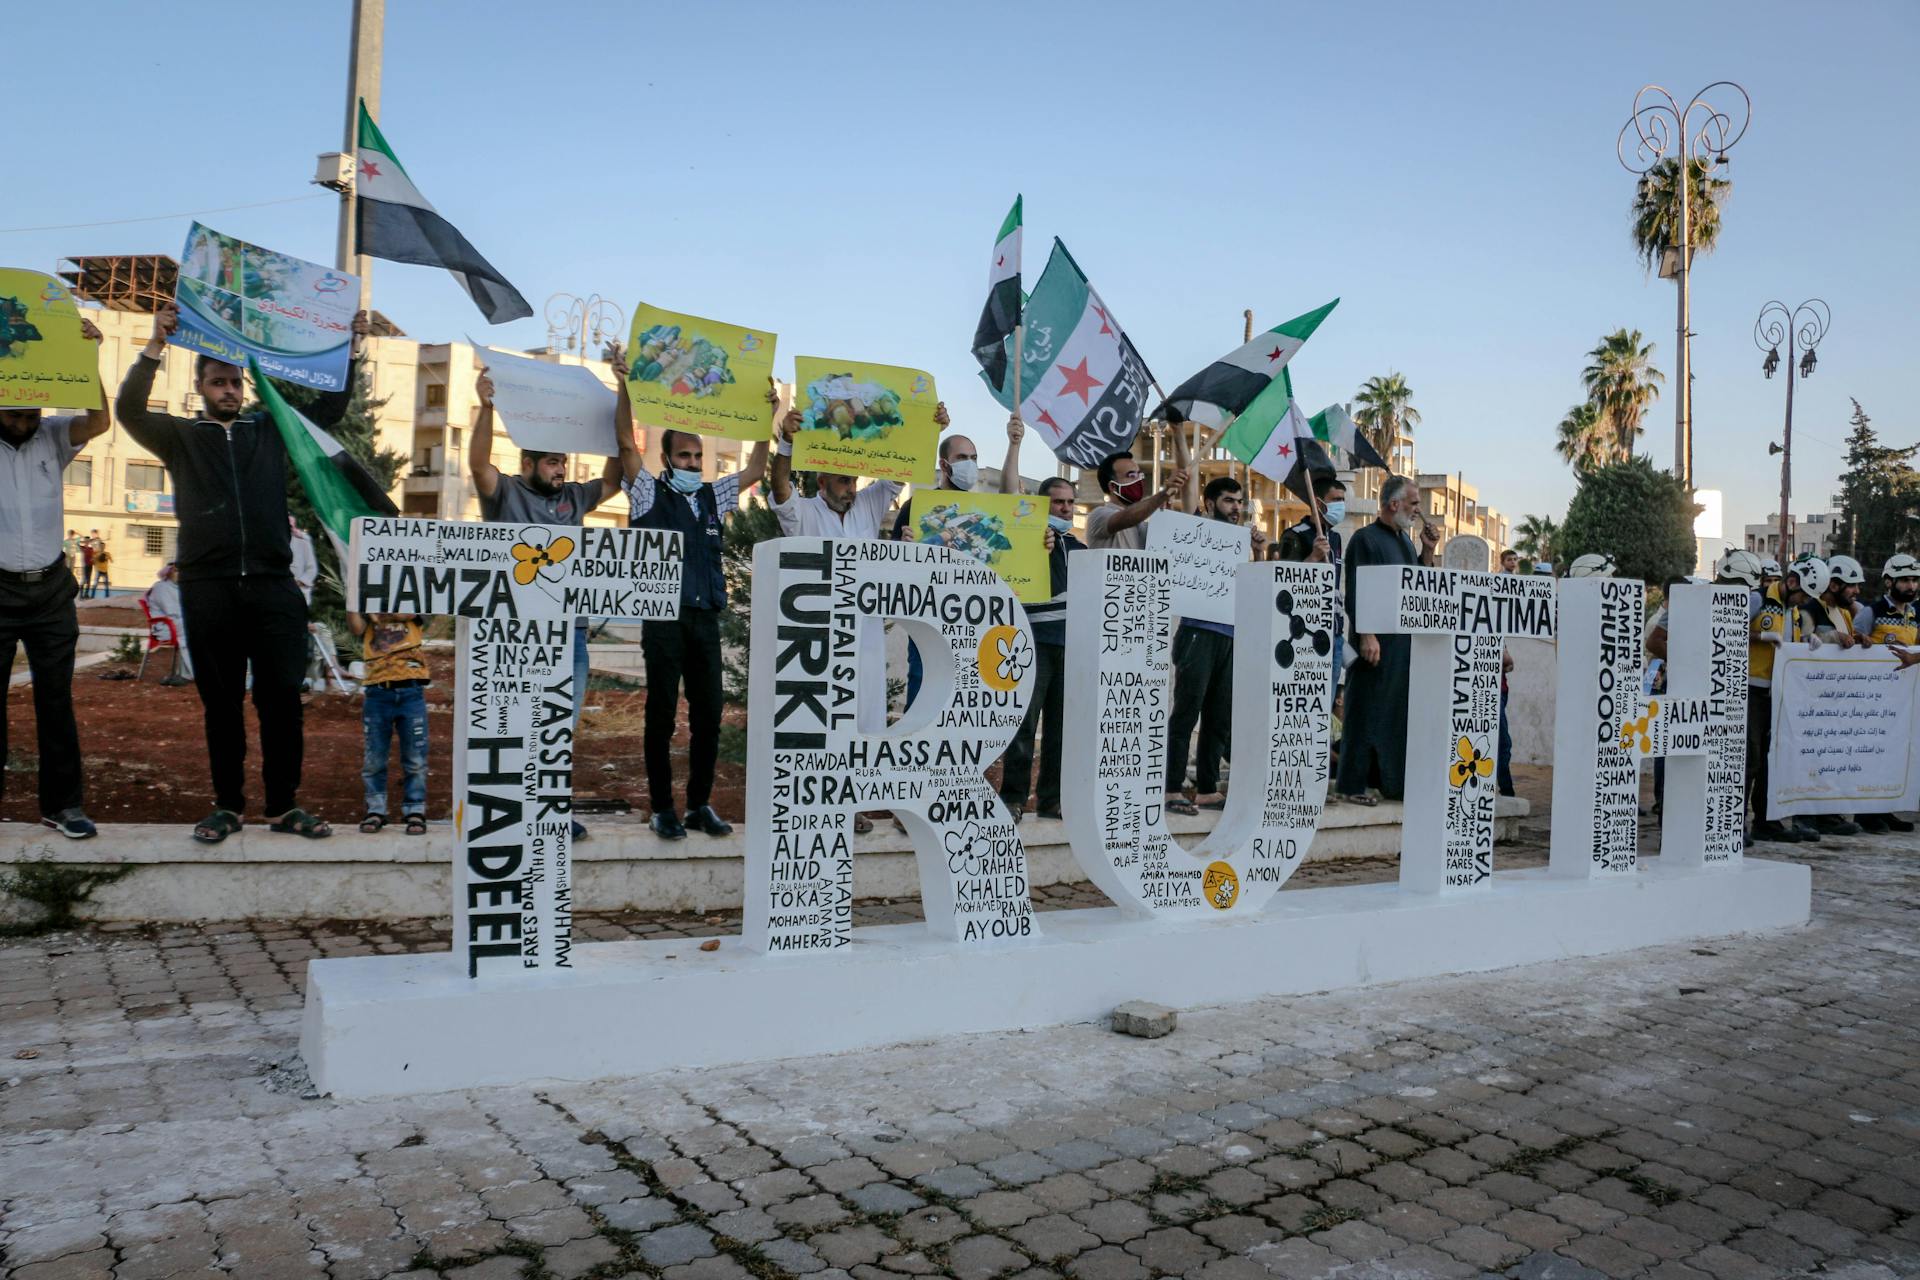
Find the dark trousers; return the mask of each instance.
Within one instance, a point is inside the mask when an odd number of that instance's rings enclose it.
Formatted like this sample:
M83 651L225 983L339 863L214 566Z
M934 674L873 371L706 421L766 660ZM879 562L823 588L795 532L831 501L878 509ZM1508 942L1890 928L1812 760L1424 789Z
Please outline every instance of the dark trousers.
M292 577L249 577L183 581L181 591L190 657L202 706L216 807L244 814L247 743L244 711L249 667L252 675L252 699L258 720L265 814L276 817L295 807L302 769L304 743L301 683L305 673L308 641L306 604Z
M62 563L38 583L0 580L0 673L11 671L17 646L24 644L32 680L38 744L38 800L42 815L49 817L82 804L82 769L77 730L72 703L72 685L78 629L74 600L79 589L70 570ZM0 755L6 747L6 697L0 693ZM0 771L0 787L4 787L4 771Z
M1499 706L1496 781L1499 794L1507 796L1516 795L1511 769L1513 750L1513 742L1509 727L1507 701L1507 695L1502 693Z
M722 659L718 628L719 610L683 608L679 620L644 622L641 643L647 682L644 728L644 752L650 791L650 808L657 813L674 809L671 751L681 687L684 682L688 711L690 740L686 798L689 811L709 804L714 779L722 703Z
M1064 671L1065 646L1037 643L1035 680L1027 713L1002 762L1001 799L1011 813L1021 813L1028 794L1036 733L1041 737L1041 756L1035 808L1043 813L1060 811L1060 780L1063 739Z
M1169 728L1168 755L1165 789L1169 794L1184 789L1190 742L1197 722L1200 730L1195 766L1196 789L1199 795L1219 791L1219 763L1228 750L1231 729L1233 637L1203 628L1183 624L1176 636L1173 651L1174 689Z
M1749 689L1746 728L1746 747L1747 791L1755 824L1767 820L1768 789L1772 718L1770 687L1752 685Z

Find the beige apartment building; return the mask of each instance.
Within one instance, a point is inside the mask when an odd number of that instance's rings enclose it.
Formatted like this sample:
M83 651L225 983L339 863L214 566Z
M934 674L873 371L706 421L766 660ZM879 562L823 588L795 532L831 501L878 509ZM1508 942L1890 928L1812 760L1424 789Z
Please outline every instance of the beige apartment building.
M478 498L466 471L464 445L480 410L473 384L485 353L466 343L418 343L377 311L363 363L370 379L378 443L405 458L391 496L403 513L446 519L480 519ZM177 535L172 482L164 467L116 423L107 434L91 442L65 475L66 525L84 535L97 529L113 554L113 589L142 593L175 550ZM153 309L173 296L177 264L161 254L71 260L64 276L104 334L100 369L109 403L151 334ZM193 353L170 346L154 382L149 408L191 417L204 407L192 388ZM710 438L704 451L710 477L739 470L749 445ZM495 464L511 474L519 471L518 451L503 425L496 425L492 454ZM544 359L591 368L610 389L614 384L610 363L540 350L529 353ZM625 498L612 497L587 518L594 524L620 524L626 520ZM603 458L574 458L572 478L586 480L602 473ZM657 441L642 429L641 448L657 452Z

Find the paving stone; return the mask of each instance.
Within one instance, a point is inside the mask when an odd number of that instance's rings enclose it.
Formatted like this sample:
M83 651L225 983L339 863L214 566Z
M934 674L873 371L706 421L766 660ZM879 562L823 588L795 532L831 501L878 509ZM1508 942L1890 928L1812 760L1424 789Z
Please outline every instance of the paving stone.
M960 1280L985 1280L1026 1266L1030 1259L1005 1240L993 1235L981 1234L956 1239L946 1249L946 1273Z
M1040 1153L1016 1150L981 1162L978 1167L984 1173L998 1182L1017 1186L1038 1181L1060 1171L1060 1167Z
M924 1206L927 1201L896 1183L877 1182L844 1192L842 1197L863 1213L874 1214L904 1214Z
M711 1233L704 1228L690 1222L659 1229L640 1238L636 1245L637 1250L648 1263L658 1267L670 1266L713 1255L718 1251Z
M524 1258L503 1256L488 1259L470 1266L452 1269L444 1273L448 1280L517 1280L526 1275L532 1263Z
M807 1173L818 1185L830 1192L841 1192L886 1179L887 1174L865 1156L851 1156L837 1159L807 1168Z
M641 1197L603 1206L598 1211L609 1225L622 1230L640 1232L674 1221L680 1213L669 1201L656 1197Z
M1567 1257L1548 1252L1536 1252L1523 1259L1505 1273L1514 1280L1609 1280L1608 1275Z
M762 1254L777 1267L792 1274L822 1273L828 1265L820 1254L803 1242L784 1238L767 1242L758 1246Z
M944 1206L935 1205L906 1215L895 1226L894 1233L908 1244L922 1248L945 1243L969 1232L971 1228L963 1214Z
M1141 1260L1154 1275L1184 1276L1199 1268L1204 1263L1220 1256L1222 1252L1204 1238L1185 1228L1169 1227L1152 1231L1126 1244L1126 1249Z
M1479 1225L1465 1225L1432 1242L1432 1248L1464 1261L1490 1270L1500 1270L1512 1265L1531 1252L1527 1247Z
M1153 1228L1152 1218L1148 1210L1136 1203L1124 1200L1114 1200L1070 1214L1072 1218L1101 1239L1111 1243L1120 1243L1137 1238Z
M1043 1262L1048 1262L1069 1257L1101 1244L1102 1240L1079 1222L1065 1214L1047 1214L1007 1230L1003 1233L1027 1252L1030 1256Z
M951 1166L930 1171L915 1178L916 1183L944 1196L955 1199L964 1199L980 1195L997 1187L994 1179L972 1166Z
M555 1248L545 1250L541 1256L542 1263L555 1280L576 1280L590 1271L609 1265L619 1258L619 1250L608 1240L597 1237L575 1240Z
M875 1226L868 1224L854 1224L811 1236L807 1243L829 1266L848 1267L872 1262L884 1255L899 1251L902 1245Z
M1107 1244L1088 1251L1069 1262L1067 1268L1069 1273L1080 1280L1146 1280L1154 1274L1137 1258L1115 1245Z
M753 1207L714 1215L706 1224L717 1236L751 1244L773 1239L781 1235L782 1227L763 1208Z

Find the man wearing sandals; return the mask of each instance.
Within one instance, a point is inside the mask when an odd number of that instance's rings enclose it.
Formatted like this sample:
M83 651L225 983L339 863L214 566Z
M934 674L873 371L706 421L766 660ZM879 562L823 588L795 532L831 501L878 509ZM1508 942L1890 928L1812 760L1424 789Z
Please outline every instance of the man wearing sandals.
M363 779L366 811L359 828L364 834L378 833L388 822L387 790L391 744L397 732L401 746L405 827L408 835L424 835L427 829L424 811L427 797L428 725L424 691L431 679L422 648L426 619L420 615L347 613L349 631L361 638L364 663L362 716L364 744Z
M201 700L216 807L192 832L201 843L217 843L241 828L245 805L246 735L243 705L251 669L252 698L259 722L265 807L270 829L313 839L332 835L330 824L296 807L295 796L301 779L304 739L301 693L308 643L306 603L293 577L291 537L286 497L288 455L278 430L265 412L240 416L248 394L243 369L205 356L195 358L194 388L204 403L204 416L191 420L148 409L152 386L178 315L169 304L156 312L152 336L126 375L115 404L116 416L132 437L165 465L174 479L179 538L177 559L192 667ZM346 388L320 396L306 414L321 429L332 429L346 413L368 324L364 310L353 320L353 356Z

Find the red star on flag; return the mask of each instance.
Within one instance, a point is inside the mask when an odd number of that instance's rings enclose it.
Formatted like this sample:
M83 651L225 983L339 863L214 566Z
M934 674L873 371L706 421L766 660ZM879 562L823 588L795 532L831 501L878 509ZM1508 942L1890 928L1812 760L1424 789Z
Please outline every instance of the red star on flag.
M996 260L995 264L996 268L1003 267L1005 262L1005 258L1004 255L1000 255Z
M1110 326L1110 317L1103 307L1097 305L1093 308L1102 321L1099 333L1103 335L1113 335L1114 331Z
M1291 448L1289 444L1282 442L1276 448L1276 456L1282 459L1288 458L1291 453Z
M381 175L381 170L372 160L362 160L359 166L359 170L362 175L369 178Z
M1060 430L1059 424L1052 417L1049 412L1043 409L1038 413L1036 421L1057 432Z
M1077 394L1082 400L1084 405L1090 405L1090 392L1103 385L1104 381L1092 377L1088 369L1089 359L1083 356L1077 367L1066 367L1061 369L1065 383L1057 394L1062 398L1070 394Z
M1270 353L1268 357L1270 361L1276 361L1281 359L1284 351L1276 346Z

